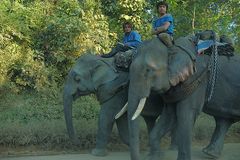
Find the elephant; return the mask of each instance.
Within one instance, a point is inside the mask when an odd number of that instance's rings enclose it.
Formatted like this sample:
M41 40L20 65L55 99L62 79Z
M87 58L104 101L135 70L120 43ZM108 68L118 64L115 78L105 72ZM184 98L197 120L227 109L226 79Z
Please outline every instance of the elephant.
M67 79L64 85L63 99L64 103L64 112L67 130L71 140L74 144L78 144L79 142L74 130L72 119L72 107L73 101L82 96L88 95L93 93L97 95L97 99L100 103L101 107L99 115L98 124L98 128L96 140L96 147L92 150L91 154L98 156L104 156L107 154L106 149L107 143L113 127L114 122L116 122L120 137L124 143L128 145L129 143L127 114L125 114L116 120L115 121L115 116L125 104L127 102L128 94L128 72L116 70L113 63L114 59L112 58L104 58L91 54L84 54L78 59L76 63L69 72ZM152 93L146 102L146 107L141 115L142 115L146 123L147 127L150 132L154 125L156 118L161 114L162 110L163 102L156 94ZM174 147L174 137L172 143L172 147Z
M178 153L177 160L191 160L191 142L192 128L197 117L201 111L213 116L216 122L216 127L211 139L210 144L202 151L212 156L218 157L223 149L224 141L224 137L230 126L234 123L240 120L240 75L238 69L240 69L240 56L236 55L229 57L212 53L212 55L198 55L196 52L196 47L192 39L189 36L177 38L173 47L168 47L156 37L143 43L137 50L138 54L131 64L129 73L128 108L128 120L130 141L130 150L131 160L140 160L139 140L138 117L145 105L138 106L140 102L144 102L153 90L158 93L159 97L163 97L165 105L162 114L152 130L149 141L150 145L150 159L158 159L161 154L159 146L159 139L176 124L176 139L178 147ZM211 71L214 65L217 72Z

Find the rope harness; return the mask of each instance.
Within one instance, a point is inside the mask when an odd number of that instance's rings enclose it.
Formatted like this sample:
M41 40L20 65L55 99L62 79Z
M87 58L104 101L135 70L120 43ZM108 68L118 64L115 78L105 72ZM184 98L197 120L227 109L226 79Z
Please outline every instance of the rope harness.
M207 87L206 102L209 102L213 96L214 92L214 90L217 78L218 72L218 52L216 42L216 35L212 30L212 34L214 42L214 43L211 56L209 62L210 64L208 66L208 70L210 71L208 84Z

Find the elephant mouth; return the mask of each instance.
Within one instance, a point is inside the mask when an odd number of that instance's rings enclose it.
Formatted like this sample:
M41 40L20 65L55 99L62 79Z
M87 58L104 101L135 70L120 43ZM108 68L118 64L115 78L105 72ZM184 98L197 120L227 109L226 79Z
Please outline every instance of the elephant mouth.
M90 92L88 91L78 91L74 94L73 95L73 99L75 100L80 96L85 96L90 94Z
M160 95L162 95L168 91L170 89L161 88L163 89L154 88L154 87L150 90Z

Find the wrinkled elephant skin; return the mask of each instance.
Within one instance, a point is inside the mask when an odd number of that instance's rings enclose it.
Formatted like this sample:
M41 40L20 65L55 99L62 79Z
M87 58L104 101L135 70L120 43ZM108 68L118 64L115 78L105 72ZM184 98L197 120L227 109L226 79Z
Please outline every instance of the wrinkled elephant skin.
M63 96L64 100L64 111L67 129L69 136L71 140L75 145L80 143L76 134L74 130L72 119L72 107L73 101L82 96L88 95L92 93L96 94L99 101L101 105L98 122L98 128L96 140L96 148L92 150L92 154L96 156L103 156L107 155L106 148L114 123L116 122L120 137L125 144L129 145L129 135L127 117L127 113L126 113L115 121L115 116L125 104L127 102L128 94L128 89L127 85L128 81L128 73L124 72L117 71L112 67L113 58L103 58L89 54L87 54L80 57L70 71L64 86L64 92ZM154 125L156 119L162 111L162 101L159 97L152 94L146 102L146 106L142 114L143 117L147 125L148 130L150 131ZM123 85L127 86L122 88Z
M205 99L208 93L207 90L209 72L207 72L210 56L206 55L195 55L195 47L191 41L186 37L176 39L175 44L182 43L186 43L181 47L175 46L168 48L156 38L145 42L138 48L138 55L132 63L130 69L130 79L128 99L128 119L130 139L130 144L131 160L139 160L139 135L137 119L131 120L136 111L139 103L142 98L148 97L152 90L157 91L161 96L171 89L180 85L190 85L197 79L201 78L197 87L188 95L182 99L175 101L168 101L164 107L162 115L154 127L150 136L150 151L151 159L155 159L160 154L159 145L159 140L175 123L178 146L178 156L177 160L191 160L191 138L193 125L198 115L202 110L208 114L214 116L216 123L216 127L210 143L203 151L204 152L214 157L218 157L222 150L224 142L224 137L231 124L240 120L240 84L239 86L240 78L239 70L240 68L240 56L236 55L231 57L219 56L218 59L218 73L213 96L209 103L205 103Z

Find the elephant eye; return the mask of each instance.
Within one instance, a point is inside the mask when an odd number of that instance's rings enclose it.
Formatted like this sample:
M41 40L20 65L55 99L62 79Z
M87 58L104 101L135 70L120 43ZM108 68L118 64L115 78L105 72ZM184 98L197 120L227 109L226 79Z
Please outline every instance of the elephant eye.
M74 78L75 81L80 82L80 76L78 75L77 74Z
M148 68L147 67L146 72L149 72L151 70Z
M151 68L147 68L146 70L145 77L149 77L149 76L153 75L153 69Z

